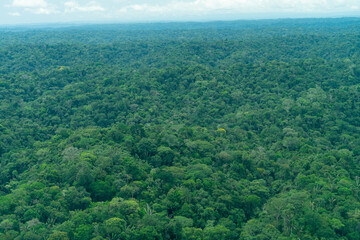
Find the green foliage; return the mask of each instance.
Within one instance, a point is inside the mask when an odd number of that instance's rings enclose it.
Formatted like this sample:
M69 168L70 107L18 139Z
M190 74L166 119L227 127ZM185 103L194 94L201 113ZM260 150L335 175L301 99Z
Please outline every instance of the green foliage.
M69 240L68 235L67 237L67 233L58 231L57 231L53 233L49 236L49 240Z
M104 239L195 240L226 239L230 240L275 239L359 239L360 201L360 76L359 19L305 19L293 20L172 24L83 26L66 29L0 30L0 239L100 240Z

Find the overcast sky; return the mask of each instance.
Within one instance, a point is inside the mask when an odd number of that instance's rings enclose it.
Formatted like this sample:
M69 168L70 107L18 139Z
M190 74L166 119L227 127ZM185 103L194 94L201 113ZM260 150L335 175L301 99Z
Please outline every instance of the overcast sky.
M138 22L171 21L189 21L249 19L277 18L298 17L325 17L360 16L360 0L176 0L96 0L92 1L86 0L0 0L0 24L46 23L79 22Z

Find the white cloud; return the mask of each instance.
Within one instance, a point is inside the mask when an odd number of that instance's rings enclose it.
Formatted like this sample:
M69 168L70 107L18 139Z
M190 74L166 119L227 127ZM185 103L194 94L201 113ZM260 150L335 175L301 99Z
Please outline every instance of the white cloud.
M29 12L34 14L43 15L48 15L53 13L57 13L56 7L52 5L49 5L47 1L43 0L13 0L11 7L22 8L25 10L23 11ZM19 14L21 13L17 12L14 14L19 13Z
M171 13L175 14L184 13L190 13L207 14L216 11L247 13L278 12L315 12L338 11L355 10L360 8L360 0L210 0L176 1L174 0L169 3L163 4L132 4L120 8L120 12L129 12L131 11L155 13Z
M206 14L213 11L251 11L256 9L258 10L264 8L263 4L264 0L200 0L196 0L194 1L173 1L167 4L162 5L158 4L148 5L150 4L134 4L126 6L120 9L120 12L140 11L152 13L162 13L164 14L169 13L176 14L185 13L189 14L193 13Z
M48 15L54 13L56 13L56 11L49 8L26 8L25 10L34 14L38 14L39 15L43 14Z
M101 11L105 11L105 8L95 2L89 2L87 5L83 6L79 5L78 3L73 1L64 2L65 12L92 12Z
M22 15L18 12L9 12L8 15L16 17L20 16Z
M44 0L13 0L12 6L15 7L26 7L30 8L35 7L46 7L48 5L46 1Z
M37 21L71 21L80 19L93 21L106 19L109 20L137 21L180 20L193 20L202 19L206 20L215 19L238 19L250 17L263 18L275 17L328 16L355 16L360 14L360 0L0 0L0 23L5 22L18 21L27 17L31 17L31 21L40 20ZM57 14L57 18L51 16ZM21 17L16 18L14 17L21 15Z

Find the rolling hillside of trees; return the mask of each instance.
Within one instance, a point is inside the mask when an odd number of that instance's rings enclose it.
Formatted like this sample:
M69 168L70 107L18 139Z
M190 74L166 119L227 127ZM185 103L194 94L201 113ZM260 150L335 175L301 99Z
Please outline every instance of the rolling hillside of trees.
M121 24L69 26L0 27L0 240L168 240L258 240L327 239L360 240L360 41L359 18L311 19L244 21L200 23Z

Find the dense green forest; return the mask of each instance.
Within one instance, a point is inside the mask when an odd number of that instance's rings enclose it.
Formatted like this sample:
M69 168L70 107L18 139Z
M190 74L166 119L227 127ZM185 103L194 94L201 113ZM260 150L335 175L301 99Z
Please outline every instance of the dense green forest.
M179 23L112 25L0 27L0 240L99 240L103 239L142 240L207 240L330 239L359 240L360 234L360 19L312 19L245 21L201 23Z

